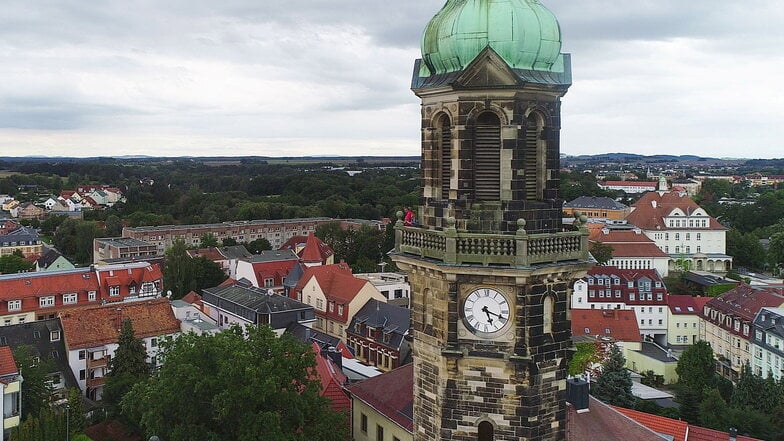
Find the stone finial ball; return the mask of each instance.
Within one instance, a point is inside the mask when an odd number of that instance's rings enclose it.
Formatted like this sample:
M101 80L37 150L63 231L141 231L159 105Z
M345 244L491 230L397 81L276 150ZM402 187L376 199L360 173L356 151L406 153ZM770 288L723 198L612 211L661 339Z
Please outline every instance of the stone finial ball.
M584 225L587 224L588 220L587 216L583 215L582 214L579 218L580 222Z
M446 221L447 225L449 228L453 228L454 227L456 223L456 219L454 217L450 216L451 217L447 217Z
M574 212L574 216L577 220L578 219L584 214L580 211L576 211Z
M527 223L526 219L520 218L517 220L517 224L519 229L524 229Z
M404 215L403 211L397 211L396 214L396 216L398 220L402 220Z

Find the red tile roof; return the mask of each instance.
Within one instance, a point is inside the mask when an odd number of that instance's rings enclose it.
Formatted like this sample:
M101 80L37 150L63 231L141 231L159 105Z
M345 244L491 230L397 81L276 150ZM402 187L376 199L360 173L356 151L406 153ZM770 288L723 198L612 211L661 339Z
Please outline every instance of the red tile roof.
M622 230L592 229L588 240L609 245L613 248L612 256L616 258L629 257L670 257L656 245L654 241L638 230Z
M702 306L712 298L710 297L695 297L688 295L668 295L667 300L669 309L673 315L698 315L702 309ZM701 299L698 303L697 299Z
M686 441L686 437L689 429L689 424L686 422L628 409L618 407L614 407L614 409L655 432L661 434L672 436L674 441Z
M306 268L295 289L293 295L301 291L304 286L313 278L315 277L324 294L330 299L337 300L341 303L349 303L365 285L368 281L354 277L351 268L345 263L316 266Z
M326 260L334 254L332 249L312 233L310 233L305 244L305 246L298 255L304 263L326 263Z
M410 363L391 371L355 384L348 388L352 396L364 402L385 416L410 432L413 432L413 420L412 416L414 372L413 364Z
M6 376L18 374L19 370L15 361L11 348L8 346L2 346L0 349L0 376Z
M635 312L631 310L609 309L576 309L572 311L572 334L574 337L581 336L588 336L593 337L598 335L602 337L610 337L618 341L635 342L641 341L639 328Z
M351 403L348 393L343 387L347 380L341 369L334 364L331 359L320 354L320 345L313 341L312 346L316 356L316 373L321 383L321 395L329 398L331 402L330 407L336 411L350 411Z
M571 441L632 441L662 441L661 437L651 430L622 414L612 407L605 404L590 396L590 412L577 413L572 405L568 405L567 414L567 429L566 440Z
M135 286L138 294L142 283L151 283L158 282L162 287L163 274L159 265L155 265L144 262L145 263L135 263L122 265L96 266L95 271L98 277L103 298L107 300L116 300L108 296L109 288L115 286L120 287L120 297L116 299L119 300L130 294L130 287Z
M633 206L634 210L628 215L626 220L631 224L645 230L667 230L669 229L664 220L673 210L678 209L689 215L701 207L689 197L682 193L672 192L648 192L641 197ZM726 230L726 228L713 218L709 216L709 230ZM684 229L682 227L676 229Z
M760 309L764 307L780 307L784 302L784 298L778 290L758 287L743 284L714 298L709 300L706 305L718 311L734 316L739 317L750 322L754 320L755 316Z
M636 281L643 278L647 278L653 281L662 281L661 277L656 269L623 269L612 266L594 266L587 273L589 277L606 276L617 276L620 280L625 282L632 281Z
M256 262L251 264L259 286L264 287L264 280L270 278L274 279L273 286L279 286L283 284L284 279L295 265L298 263L297 260L282 260L278 261Z
M696 426L683 421L623 408L618 407L614 407L614 409L655 432L664 435L672 436L674 441L714 441L729 440L729 435L728 433ZM737 441L761 441L757 439L741 435L737 437Z
M40 309L38 298L46 296L55 296L56 306L61 306L62 299L60 295L64 294L77 293L80 303L87 300L87 293L91 291L99 292L99 286L95 274L87 269L78 269L61 272L47 272L29 273L8 275L0 277L0 311L7 311L7 302L11 300L22 300L22 306L21 313Z
M203 248L190 250L187 250L188 255L192 258L204 257L214 262L219 261L226 260L225 256L215 247L211 247L207 248Z
M71 310L60 315L65 339L69 350L94 347L117 342L123 319L131 319L136 338L144 338L162 335L174 334L180 331L180 322L174 315L168 299L157 299L153 300L132 302Z

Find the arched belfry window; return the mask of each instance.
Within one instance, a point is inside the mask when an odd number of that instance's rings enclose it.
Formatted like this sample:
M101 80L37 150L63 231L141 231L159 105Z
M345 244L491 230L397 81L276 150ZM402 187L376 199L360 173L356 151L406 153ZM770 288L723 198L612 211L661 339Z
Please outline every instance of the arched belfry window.
M494 441L494 428L491 422L485 421L481 421L478 426L478 441Z
M526 200L539 200L543 198L543 191L545 186L546 162L546 145L545 141L541 139L544 126L543 118L537 112L532 112L527 118L526 124L525 141L525 145L523 154L524 166L524 184Z
M554 298L550 295L545 295L543 302L543 333L548 334L552 333L552 327L554 319Z
M445 114L438 119L439 138L438 140L439 144L440 156L439 160L440 164L440 170L435 172L440 174L441 199L449 199L450 182L452 161L452 137L451 122L449 116Z
M475 194L476 200L500 200L500 151L501 147L500 122L498 116L490 112L482 113L477 119L475 128L474 163L474 174Z

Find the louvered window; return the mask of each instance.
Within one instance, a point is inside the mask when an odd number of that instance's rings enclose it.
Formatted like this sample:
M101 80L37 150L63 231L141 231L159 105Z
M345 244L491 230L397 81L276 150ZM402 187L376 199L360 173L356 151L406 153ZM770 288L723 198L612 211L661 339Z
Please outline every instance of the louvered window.
M523 156L524 162L524 174L525 196L527 200L536 200L542 198L542 186L540 182L541 178L539 169L543 164L544 158L539 159L539 142L541 135L542 128L535 114L532 114L528 117L525 135L525 147Z
M452 145L451 124L448 116L444 115L441 119L440 124L441 135L440 142L441 157L440 160L441 196L444 200L449 199L450 182L451 174L451 155Z
M500 149L501 145L500 128L500 122L497 116L491 113L485 113L479 116L475 130L475 196L477 200L500 200Z

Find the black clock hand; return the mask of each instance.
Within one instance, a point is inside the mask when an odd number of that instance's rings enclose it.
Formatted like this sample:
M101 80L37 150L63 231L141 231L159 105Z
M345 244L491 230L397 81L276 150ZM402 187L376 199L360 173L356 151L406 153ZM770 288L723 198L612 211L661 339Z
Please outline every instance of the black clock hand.
M485 312L488 318L488 323L492 324L493 320L490 316L492 314L489 310L487 306L485 305L482 309L483 312Z
M503 320L503 318L501 314L498 314L491 311L490 312L486 305L483 309L484 312L489 315L494 315L500 319L501 320Z

